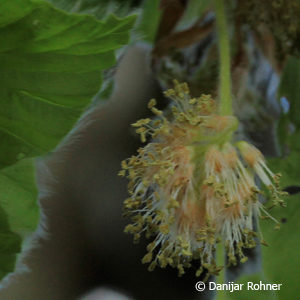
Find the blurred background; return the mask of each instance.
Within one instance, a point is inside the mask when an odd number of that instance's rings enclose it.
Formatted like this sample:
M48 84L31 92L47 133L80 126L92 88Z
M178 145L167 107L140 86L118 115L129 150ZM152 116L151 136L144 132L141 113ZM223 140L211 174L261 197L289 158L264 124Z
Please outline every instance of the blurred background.
M141 144L138 137L130 128L130 124L143 117L151 116L147 108L148 99L156 98L161 109L167 107L168 103L161 91L170 87L173 78L188 82L194 95L209 93L216 97L218 72L218 58L212 1L121 1L87 0L78 1L52 0L50 4L71 13L89 14L103 20L112 12L122 18L131 13L138 15L128 44L117 51L117 60L114 66L103 71L103 82L92 103L71 132L56 149L36 162L39 193L39 203L42 215L32 243L19 260L18 271L5 280L0 291L0 299L6 300L73 299L89 300L96 299L214 299L217 294L206 292L198 293L194 286L199 279L194 276L196 267L192 267L183 277L177 277L177 271L169 268L149 272L141 260L145 253L147 240L133 245L132 237L122 232L128 221L122 217L122 204L127 195L127 181L117 176L122 160L133 155ZM270 1L266 4L252 0L245 4L240 1L226 1L229 23L229 31L232 44L232 67L234 110L240 121L237 137L251 141L268 157L271 167L283 174L282 187L293 195L287 200L288 206L284 211L275 211L275 216L283 225L279 232L274 231L271 224L261 225L270 247L263 249L259 246L248 253L250 261L227 270L227 279L243 282L261 280L268 283L283 283L283 290L278 293L232 293L228 299L296 299L297 276L300 265L298 254L299 247L298 204L300 187L299 178L300 147L297 142L299 118L298 113L298 91L300 84L299 36L300 28L299 22L300 4L295 1Z

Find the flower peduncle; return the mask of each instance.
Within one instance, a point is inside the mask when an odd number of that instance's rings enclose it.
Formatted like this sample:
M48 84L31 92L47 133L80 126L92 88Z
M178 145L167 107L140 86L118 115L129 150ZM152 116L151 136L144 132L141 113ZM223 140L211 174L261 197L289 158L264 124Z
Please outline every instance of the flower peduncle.
M219 111L220 115L232 115L232 105L231 82L230 57L230 51L228 30L225 9L223 0L214 0L215 11L216 19L216 28L218 37L219 55L220 70L219 81L220 79L219 88Z

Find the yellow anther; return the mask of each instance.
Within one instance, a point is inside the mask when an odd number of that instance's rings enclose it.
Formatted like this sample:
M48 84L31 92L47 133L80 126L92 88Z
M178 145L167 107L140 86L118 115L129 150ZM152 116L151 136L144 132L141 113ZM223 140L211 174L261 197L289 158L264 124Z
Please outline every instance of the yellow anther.
M150 100L148 104L148 108L151 109L152 108L157 104L155 99L154 98Z
M152 261L152 252L147 253L142 259L142 262L143 264L148 263Z

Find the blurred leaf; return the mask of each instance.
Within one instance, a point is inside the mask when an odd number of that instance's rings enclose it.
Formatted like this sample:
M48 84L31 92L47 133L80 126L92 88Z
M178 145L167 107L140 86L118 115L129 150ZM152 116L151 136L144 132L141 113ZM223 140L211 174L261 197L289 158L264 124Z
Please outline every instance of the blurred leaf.
M94 15L96 18L101 19L109 14L115 14L120 17L125 16L138 6L142 1L136 0L46 0L48 1L58 8L63 9L69 12L76 13L82 13Z
M155 38L161 16L161 11L159 7L160 5L160 0L145 0L142 8L143 8L139 23L136 30L142 37L144 40L150 43L154 43Z
M287 108L279 123L278 132L281 139L285 144L283 146L288 148L284 157L270 159L269 162L274 172L282 173L281 183L282 187L287 187L292 185L296 185L300 186L300 171L299 167L300 163L300 117L299 119L300 111L300 59L293 57L289 57L282 76L279 91L278 90L279 97L285 97L289 103L289 109Z
M281 97L286 97L290 104L289 116L291 121L298 126L300 125L300 95L300 58L290 57L289 58L283 72L281 83L280 82L279 95Z
M7 214L11 230L20 234L35 230L36 225L38 221L39 213L38 207L36 203L37 189L34 183L36 178L34 176L35 172L33 159L24 159L13 165L2 169L0 173L0 205Z
M273 209L271 212L273 217L275 217L278 221L282 221L283 223L279 231L274 230L272 224L269 222L261 222L262 231L265 239L269 245L269 247L263 247L263 269L266 276L274 283L283 283L282 287L280 291L276 292L278 300L295 299L298 297L298 292L296 288L298 284L299 280L300 259L299 255L300 243L299 239L300 233L300 221L299 217L300 209L300 194L288 197L286 209L279 208Z
M271 284L275 282L270 282L270 281L263 278L265 277L261 274L254 274L252 275L246 275L242 277L234 282L236 284L240 284L239 289L235 290L231 291L233 292L227 291L226 294L226 299L231 300L241 300L239 299L248 300L253 300L251 299L260 300L275 300L276 298L274 291L266 290L255 290L251 289L254 288L252 284L251 283L255 284L260 284L260 282L264 284ZM248 287L248 283L250 283L249 286Z
M275 158L269 159L269 165L274 173L282 173L281 181L281 185L284 189L289 186L296 186L296 185L300 186L300 167L299 169L300 163L300 132L299 130L291 136L289 140L290 153L284 158ZM300 207L300 202L299 205Z
M21 239L18 234L12 232L9 225L7 216L4 210L0 206L0 280L8 273L13 271L15 267L15 263L17 254L20 251Z
M188 3L187 7L177 27L178 27L182 30L192 26L198 21L199 21L199 17L201 18L206 10L208 10L212 4L212 0L200 0L202 1L196 0L189 0Z
M1 0L0 5L0 67L1 71L0 92L1 109L0 114L0 138L1 142L0 159L0 203L1 207L0 234L8 248L4 249L0 243L0 270L3 275L7 272L12 270L13 262L8 263L10 267L6 267L1 263L7 255L14 255L20 247L20 241L15 233L21 236L35 229L38 221L38 207L36 201L37 193L34 177L34 167L32 157L40 156L55 148L60 141L71 129L101 85L101 71L115 64L114 51L127 43L129 39L129 32L135 21L135 15L122 19L110 16L103 22L97 21L93 16L69 14L55 8L47 2L38 0ZM2 219L7 217L7 223Z
M280 291L276 292L277 299L281 300L290 299L295 299L299 296L296 289L298 282L298 278L300 266L300 258L299 254L300 244L300 221L299 217L300 209L300 194L296 194L286 198L287 208L274 208L270 212L282 225L279 231L274 230L271 222L260 221L262 231L265 239L270 247L263 247L263 267L264 273L273 283L282 283L283 285ZM300 121L299 117L300 109L300 100L298 95L300 95L300 60L291 57L288 61L283 74L279 91L279 96L287 98L290 103L290 110L284 115L282 120L279 124L279 133L282 141L286 142L285 147L288 147L287 155L283 157L269 159L268 163L272 171L278 173L282 173L281 186L284 188L291 186L300 186L300 127L299 129ZM294 124L295 130L291 134L291 122ZM285 135L284 139L281 138Z
M283 109L283 113L279 121L277 128L278 128L277 132L280 145L285 153L285 148L289 143L291 127L291 123L296 126L296 130L300 124L300 120L299 116L300 110L300 93L300 59L295 57L290 56L288 59L284 69L278 93Z

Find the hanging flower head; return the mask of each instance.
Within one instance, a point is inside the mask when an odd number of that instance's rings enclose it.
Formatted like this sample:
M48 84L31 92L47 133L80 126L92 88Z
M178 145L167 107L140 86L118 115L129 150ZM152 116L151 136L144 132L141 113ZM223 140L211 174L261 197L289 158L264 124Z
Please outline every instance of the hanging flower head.
M228 257L229 264L236 264L238 260L243 263L248 259L243 253L243 248L254 248L258 239L254 227L255 217L261 216L262 213L271 218L257 197L261 192L255 181L256 174L273 197L273 205L284 205L278 186L279 175L274 175L267 167L263 156L258 149L244 141L233 144L231 142L233 132L237 129L238 121L234 116L218 116L216 102L207 94L197 98L191 98L187 84L174 81L175 88L166 91L165 95L173 100L172 113L168 119L155 107L156 103L153 98L147 105L155 115L155 119L142 119L132 125L144 143L148 137L152 141L138 150L138 154L122 162L121 176L126 176L129 180L128 188L130 197L124 201L125 213L131 215L132 223L125 228L125 232L133 233L135 242L139 240L141 234L153 239L147 248L148 252L141 261L145 263L150 263L149 270L153 270L158 265L163 268L168 265L178 268L179 275L184 274L184 268L188 268L194 259L199 260L200 266L196 273L197 277L206 269L208 274L218 274L222 267L216 265L215 258L216 244L220 242L224 243Z

